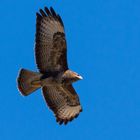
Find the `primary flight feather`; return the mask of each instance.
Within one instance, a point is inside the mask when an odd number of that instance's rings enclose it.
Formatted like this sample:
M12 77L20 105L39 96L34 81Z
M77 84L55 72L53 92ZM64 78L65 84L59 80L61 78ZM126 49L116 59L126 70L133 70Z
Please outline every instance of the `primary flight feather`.
M66 41L63 22L60 16L54 11L52 7L49 9L45 6L44 10L40 9L40 12L36 14L36 24L35 47L35 51L36 63L39 70L39 72L33 72L25 69L21 69L17 80L18 84L18 88L22 94L22 95L26 96L30 94L34 91L40 88L42 88L42 92L45 100L50 109L54 112L56 119L56 121L60 124L64 123L65 124L77 117L82 110L78 96L72 85L72 83L78 80L82 79L82 77L76 73L70 70L69 70L67 62L67 52Z

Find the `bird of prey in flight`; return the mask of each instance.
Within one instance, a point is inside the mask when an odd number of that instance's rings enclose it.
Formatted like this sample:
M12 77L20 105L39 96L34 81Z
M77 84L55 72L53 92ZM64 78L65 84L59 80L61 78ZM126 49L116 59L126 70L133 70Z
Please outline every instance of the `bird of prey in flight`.
M54 113L56 120L59 124L66 124L70 121L77 117L82 110L82 108L80 104L79 98L75 90L72 85L72 83L82 79L80 75L75 72L71 71L68 67L67 60L67 48L65 35L64 26L63 22L60 16L56 13L52 7L49 10L46 6L43 11L41 8L40 10L36 15L36 24L35 47L35 55L37 67L39 70L39 72L36 72L30 71L26 69L21 69L17 78L18 88L22 95L26 96L30 94L36 90L40 88L42 89L42 93L46 102L49 107Z

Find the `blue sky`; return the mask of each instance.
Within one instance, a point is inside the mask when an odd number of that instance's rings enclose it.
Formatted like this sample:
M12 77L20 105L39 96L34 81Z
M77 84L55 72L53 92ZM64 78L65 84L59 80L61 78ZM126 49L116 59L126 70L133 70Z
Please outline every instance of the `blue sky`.
M0 72L1 70L0 79L1 90L0 97L0 140L47 140L69 140L73 139L82 140L140 140L140 1L136 0L119 0L115 1L111 0L88 0L84 1L78 0L61 0L45 1L35 0L37 1L27 0L22 1L16 0L1 0L0 5L0 35L1 33L0 42L1 53L0 58ZM68 62L71 69L81 74L85 79L74 84L74 86L80 97L81 103L83 107L83 111L77 119L65 126L59 126L55 121L55 119L51 111L47 108L39 90L33 94L27 97L22 97L19 93L16 87L16 79L19 69L23 67L32 70L37 70L35 65L33 47L34 49L35 21L35 14L39 8L43 8L45 6L52 6L61 16L64 22L65 26L68 48Z

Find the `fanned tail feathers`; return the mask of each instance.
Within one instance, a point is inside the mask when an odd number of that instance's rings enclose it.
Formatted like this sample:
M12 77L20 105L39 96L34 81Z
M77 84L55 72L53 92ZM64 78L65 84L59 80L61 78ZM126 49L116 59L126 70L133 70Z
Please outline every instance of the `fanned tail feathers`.
M33 72L25 69L21 69L19 72L18 79L17 77L18 88L22 95L26 96L30 94L34 91L38 89L39 87L40 89L40 85L36 85L38 84L34 85L33 82L35 81L39 81L41 76L42 75L36 72Z

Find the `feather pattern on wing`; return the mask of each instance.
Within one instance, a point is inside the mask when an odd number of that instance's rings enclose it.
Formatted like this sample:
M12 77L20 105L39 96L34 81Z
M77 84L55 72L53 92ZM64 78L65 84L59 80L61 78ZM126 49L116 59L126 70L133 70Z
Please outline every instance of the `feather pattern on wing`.
M50 7L50 11L46 6L44 10L40 9L40 13L37 13L36 15L37 17L36 22L36 30L35 49L35 53L37 66L40 72L43 73L49 72L64 71L68 69L67 60L66 40L65 38L64 27L62 20L60 16L56 14L52 7L51 9Z
M57 122L60 124L65 123L63 124L67 124L70 121L77 117L82 110L82 108L80 104L78 95L77 94L71 84L67 86L56 86L50 87L52 86L46 86L42 88L43 92L43 95L49 107L54 113L56 117Z

